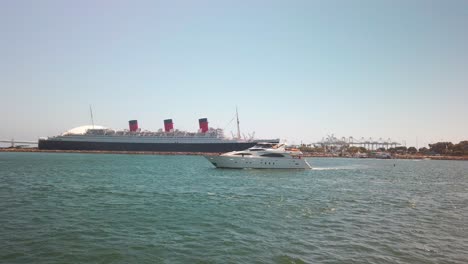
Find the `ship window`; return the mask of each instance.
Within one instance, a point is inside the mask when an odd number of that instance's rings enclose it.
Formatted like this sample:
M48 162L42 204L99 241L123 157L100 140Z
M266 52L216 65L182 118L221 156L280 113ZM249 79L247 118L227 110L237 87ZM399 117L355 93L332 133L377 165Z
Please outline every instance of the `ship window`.
M240 155L244 156L249 155L253 155L250 153L237 153L233 155Z
M261 155L263 157L284 157L284 155L277 153L269 153Z
M263 151L266 149L262 149L259 148L255 149L250 149L250 151Z

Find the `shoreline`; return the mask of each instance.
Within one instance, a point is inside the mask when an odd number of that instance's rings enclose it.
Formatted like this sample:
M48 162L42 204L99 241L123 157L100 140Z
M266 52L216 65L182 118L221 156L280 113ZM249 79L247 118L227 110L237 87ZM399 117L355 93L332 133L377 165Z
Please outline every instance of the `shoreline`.
M468 156L439 156L419 155L415 155L407 154L403 155L399 154L395 154L389 159L394 159L415 160L455 160L468 161ZM381 158L369 157L363 158L353 157L343 156L339 156L335 154L319 153L313 153L315 154L308 153L304 153L303 157L311 157L332 158L342 158L363 159L383 159Z
M0 148L0 152L11 152L34 153L72 153L95 154L110 154L143 155L179 155L202 156L213 156L218 155L223 153L188 152L163 152L141 151L116 151L94 150L40 150L36 148ZM459 160L468 161L468 156L435 156L413 155L400 155L396 155L391 158L394 159L415 159L422 160L420 159L439 160ZM303 156L309 158L309 157L318 158L356 158L354 157L344 157L333 154L323 153L309 153L305 152Z

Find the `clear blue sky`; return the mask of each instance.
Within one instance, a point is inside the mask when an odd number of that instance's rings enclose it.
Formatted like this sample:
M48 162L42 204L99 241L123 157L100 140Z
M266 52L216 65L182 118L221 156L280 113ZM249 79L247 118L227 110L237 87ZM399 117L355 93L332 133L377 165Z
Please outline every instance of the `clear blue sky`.
M225 128L234 115L236 104L239 109L242 129L245 133L255 131L258 137L280 137L294 143L317 141L331 133L340 136L390 138L421 146L430 142L444 140L457 141L468 138L468 1L374 1L81 1L14 1L0 2L0 138L35 139L41 136L53 136L74 127L90 123L89 104L93 105L96 123L114 128L126 128L128 119L138 119L141 127L152 130L162 128L164 118L173 118L177 129L197 130L197 118L208 117L211 126ZM228 134L235 129L233 123L225 129Z

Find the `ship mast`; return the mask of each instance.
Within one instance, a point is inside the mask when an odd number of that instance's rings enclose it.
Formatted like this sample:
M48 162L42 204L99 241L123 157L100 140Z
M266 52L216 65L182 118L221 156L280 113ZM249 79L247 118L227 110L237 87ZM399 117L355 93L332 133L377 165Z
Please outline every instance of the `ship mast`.
M236 105L236 110L237 126L237 138L239 139L241 138L240 133L240 127L239 123L240 123L239 121L238 110Z
M91 104L90 106L90 113L92 124L93 130L94 128L94 121L92 109Z

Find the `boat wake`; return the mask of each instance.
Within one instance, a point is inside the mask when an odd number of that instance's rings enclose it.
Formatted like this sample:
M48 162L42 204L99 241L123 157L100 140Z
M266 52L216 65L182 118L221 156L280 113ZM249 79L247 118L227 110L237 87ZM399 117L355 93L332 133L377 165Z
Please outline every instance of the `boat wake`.
M327 170L350 170L363 169L363 167L355 167L347 166L344 166L340 167L313 167L312 170L324 171Z

